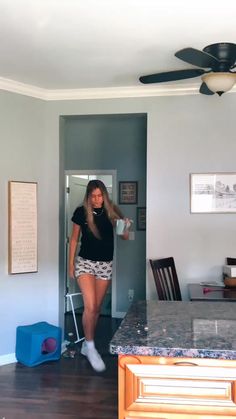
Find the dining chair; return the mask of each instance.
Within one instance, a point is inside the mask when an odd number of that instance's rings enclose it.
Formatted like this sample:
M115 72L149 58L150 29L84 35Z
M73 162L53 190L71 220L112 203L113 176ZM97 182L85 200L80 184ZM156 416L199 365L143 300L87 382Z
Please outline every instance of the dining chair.
M171 300L180 301L182 300L177 273L176 271L174 259L172 256L167 258L157 259L150 259L150 263L152 270L159 300Z
M236 258L227 257L226 260L226 264L229 265L236 265Z

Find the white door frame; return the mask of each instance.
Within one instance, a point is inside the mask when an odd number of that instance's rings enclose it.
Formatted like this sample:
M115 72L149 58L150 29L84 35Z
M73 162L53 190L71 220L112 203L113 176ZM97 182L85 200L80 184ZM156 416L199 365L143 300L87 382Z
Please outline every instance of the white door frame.
M65 251L64 255L65 261L65 286L66 288L67 268L67 257L68 235L67 229L68 199L68 194L66 193L67 183L67 176L74 175L108 175L112 176L112 199L115 203L117 199L117 170L93 170L89 169L87 170L65 170ZM111 298L112 302L111 307L111 317L120 317L116 309L116 250L116 235L114 235L114 252L113 267L113 271L111 287Z

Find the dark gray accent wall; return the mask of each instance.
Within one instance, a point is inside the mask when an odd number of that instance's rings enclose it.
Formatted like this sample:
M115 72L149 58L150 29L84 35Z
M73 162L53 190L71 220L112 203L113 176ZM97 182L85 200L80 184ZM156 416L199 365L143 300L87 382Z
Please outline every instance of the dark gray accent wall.
M138 201L137 205L119 205L124 215L134 220L135 241L129 241L117 240L117 278L116 282L117 286L117 312L126 312L129 305L128 294L128 289L134 289L134 299L145 299L146 279L146 231L136 231L136 212L137 206L146 206L146 157L147 119L146 114L119 114L115 115L93 115L64 117L64 140L62 150L64 149L64 170L117 170L117 192L119 189L119 181L138 181Z

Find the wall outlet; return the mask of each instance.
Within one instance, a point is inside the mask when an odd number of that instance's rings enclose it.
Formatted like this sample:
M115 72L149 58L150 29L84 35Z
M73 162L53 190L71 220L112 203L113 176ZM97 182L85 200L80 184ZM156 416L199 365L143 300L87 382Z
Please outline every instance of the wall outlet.
M128 292L128 299L131 303L133 301L134 295L134 289L129 289Z
M135 240L135 235L134 231L130 231L129 234L129 240Z

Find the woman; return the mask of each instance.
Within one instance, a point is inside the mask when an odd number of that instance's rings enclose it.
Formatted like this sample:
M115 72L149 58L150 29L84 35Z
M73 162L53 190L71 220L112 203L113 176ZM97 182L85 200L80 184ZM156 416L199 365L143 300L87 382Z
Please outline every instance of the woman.
M72 218L73 228L70 240L69 255L69 274L71 278L76 278L83 296L84 306L84 310L82 320L85 337L85 340L82 345L81 353L86 356L93 368L99 372L105 370L105 365L100 355L95 348L94 340L95 330L101 307L103 300L111 282L112 274L112 264L114 244L113 229L117 219L124 218L118 207L110 201L106 187L100 180L93 180L88 183L84 199L83 206L78 207L75 211ZM128 239L129 234L128 229L130 223L128 219L125 220L127 228L122 236L123 239ZM77 244L81 235L81 239L79 255L76 257Z

